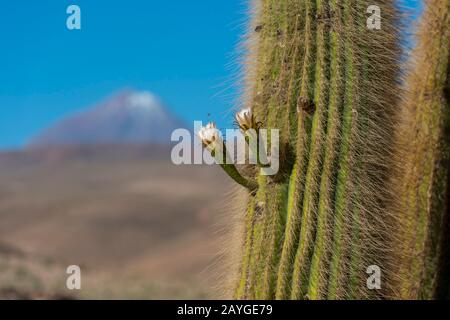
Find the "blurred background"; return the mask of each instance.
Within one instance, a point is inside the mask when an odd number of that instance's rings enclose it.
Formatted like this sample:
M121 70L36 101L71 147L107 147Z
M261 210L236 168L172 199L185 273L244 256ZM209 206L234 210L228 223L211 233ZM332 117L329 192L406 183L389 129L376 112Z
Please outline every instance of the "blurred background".
M16 0L2 3L0 22L1 38L0 71L0 298L47 298L219 298L216 273L217 257L223 245L220 240L220 218L232 184L218 168L205 166L174 166L170 160L170 133L177 128L193 129L193 120L215 120L221 129L232 127L232 109L239 106L239 59L242 55L239 45L245 31L247 2L243 0L156 1L134 0L123 1L89 0L63 1L59 0L37 1ZM82 290L69 291L66 287L66 268L74 263L82 269ZM81 30L68 30L66 8L73 3L81 8ZM405 0L403 4L418 14L421 1Z
M0 22L2 49L0 53L0 201L0 298L216 298L215 261L220 248L217 242L221 229L217 221L231 184L218 168L205 166L174 166L170 159L170 135L175 128L193 129L193 120L216 120L221 127L231 125L230 109L234 105L238 90L236 60L238 44L245 28L246 4L241 1L103 1L25 1L3 2ZM82 290L69 291L66 287L66 267L73 264L80 265L82 273ZM75 3L81 10L81 30L68 30L66 8Z

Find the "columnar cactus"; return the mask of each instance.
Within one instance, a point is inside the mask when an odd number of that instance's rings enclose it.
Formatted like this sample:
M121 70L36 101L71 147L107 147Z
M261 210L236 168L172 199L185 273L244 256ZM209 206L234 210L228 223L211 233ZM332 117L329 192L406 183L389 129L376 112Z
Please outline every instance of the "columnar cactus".
M427 6L420 25L417 39L418 44L413 53L404 101L401 106L401 120L398 133L398 146L396 150L396 160L401 166L397 180L400 197L397 210L402 222L398 229L402 231L403 236L399 249L403 251L404 258L397 273L401 274L399 295L403 298L416 299L449 298L450 280L450 263L449 259L450 239L448 197L448 172L450 164L450 127L449 82L450 0L427 0Z
M236 171L242 180L240 184L247 187L248 199L239 273L233 296L238 299L341 299L431 297L431 287L436 287L435 276L442 233L433 233L442 224L447 170L444 162L449 152L443 138L448 107L443 104L443 88L447 77L448 39L448 13L445 8L449 0L432 0L438 19L431 24L437 31L418 50L418 75L411 75L412 90L401 89L400 19L393 0L255 0L247 69L246 111L237 115L236 119L244 135L264 128L280 130L280 171L274 176L261 175L259 170ZM366 285L368 266L374 266L382 271L382 285L378 291ZM367 28L367 7L377 5L381 13L381 29ZM412 280L398 276L411 270ZM419 139L405 149L405 141L409 139ZM428 59L422 54L432 46ZM401 99L403 91L411 99ZM424 77L423 68L429 76ZM412 236L418 232L419 238Z

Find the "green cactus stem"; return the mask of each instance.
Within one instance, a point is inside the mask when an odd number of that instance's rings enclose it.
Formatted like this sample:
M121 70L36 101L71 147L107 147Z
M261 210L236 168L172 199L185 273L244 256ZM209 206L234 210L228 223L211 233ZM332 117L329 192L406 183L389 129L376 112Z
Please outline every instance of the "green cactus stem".
M399 59L398 31L395 26L398 15L391 1L378 1L384 17L382 30L368 30L366 26L366 9L371 3L359 0L263 0L257 1L252 30L247 94L250 106L263 128L280 129L280 171L276 176L257 176L258 188L250 197L247 209L239 281L234 296L239 299L337 299L389 295L388 287L375 295L365 289L365 268L375 263L385 270L391 270L390 261L382 257L387 247L378 244L380 227L390 218L384 213L390 192L379 192L388 169L382 165L392 151L391 134L394 124L391 106L397 103L397 83ZM391 237L388 231L383 236L387 242Z
M238 267L233 296L238 299L367 299L448 297L449 237L443 231L448 222L447 190L450 148L449 139L448 73L449 29L448 0L429 0L418 38L419 44L413 56L416 62L407 71L406 89L402 84L402 56L400 36L400 15L394 0L255 0L248 48L245 102L262 129L280 129L280 171L274 176L261 175L260 170L252 170L249 179L256 181L256 188L248 193L241 246L241 261ZM381 29L369 29L367 9L375 4L381 10ZM382 271L381 288L367 286L368 272L375 266Z
M209 147L211 154L215 159L216 161L228 175L232 179L237 183L251 191L255 190L257 187L257 183L253 180L245 177L238 171L229 154L226 147L226 142L221 141L217 143L216 142L215 147Z

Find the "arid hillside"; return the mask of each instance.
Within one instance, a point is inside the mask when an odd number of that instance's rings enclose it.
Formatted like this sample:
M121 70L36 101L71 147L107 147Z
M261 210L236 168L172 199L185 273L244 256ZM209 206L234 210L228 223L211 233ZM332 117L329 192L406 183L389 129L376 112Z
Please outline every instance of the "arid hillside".
M215 262L219 250L220 218L229 185L228 179L218 168L205 166L176 166L170 163L170 151L167 147L149 146L110 146L61 147L2 153L0 159L0 297L11 298L29 297L34 298L73 297L88 298L205 298L214 296ZM67 265L79 265L82 270L82 289L76 292L67 290L65 284Z

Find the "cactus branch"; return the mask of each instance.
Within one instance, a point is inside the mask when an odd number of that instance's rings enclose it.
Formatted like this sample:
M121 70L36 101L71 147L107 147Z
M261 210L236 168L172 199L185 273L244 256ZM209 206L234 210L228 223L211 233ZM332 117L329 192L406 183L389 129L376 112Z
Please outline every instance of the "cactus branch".
M220 164L220 165L225 172L236 182L240 185L250 190L251 191L255 190L257 187L257 183L254 181L246 178L242 176L236 168L234 164Z

